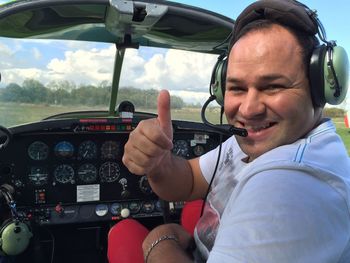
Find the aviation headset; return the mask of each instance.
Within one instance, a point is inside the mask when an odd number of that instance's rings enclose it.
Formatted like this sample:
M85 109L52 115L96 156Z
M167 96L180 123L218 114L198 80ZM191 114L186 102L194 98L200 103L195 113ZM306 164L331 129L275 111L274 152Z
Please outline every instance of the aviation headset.
M2 185L0 188L0 193L4 198L7 204L10 208L12 216L8 219L3 222L1 226L0 233L0 255L4 255L13 256L18 255L25 251L29 244L30 240L33 235L31 230L28 224L22 219L18 216L16 212L15 203L13 200L11 192L13 188L8 185Z
M349 83L349 64L348 57L344 48L335 45L335 41L327 41L325 31L322 24L318 18L316 12L311 10L303 4L295 0L260 0L250 5L238 16L231 34L231 39L230 48L237 41L241 30L248 24L256 20L263 19L273 21L280 24L285 25L311 36L317 36L324 43L315 47L311 56L309 67L309 80L312 100L314 107L322 107L327 103L334 105L340 104L344 99L346 95ZM215 95L217 103L222 106L224 105L224 98L226 77L228 52L219 56L217 62L214 67L211 79L210 88L211 94Z

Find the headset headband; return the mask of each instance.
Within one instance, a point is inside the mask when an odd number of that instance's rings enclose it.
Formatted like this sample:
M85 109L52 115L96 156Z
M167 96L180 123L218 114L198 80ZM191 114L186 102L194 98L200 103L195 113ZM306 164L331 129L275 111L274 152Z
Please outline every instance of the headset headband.
M250 5L240 14L235 22L233 30L231 42L231 46L238 40L239 32L247 25L252 22L256 20L267 19L265 20L275 21L280 24L288 26L297 30L305 33L309 35L316 35L319 31L319 25L317 17L315 12L313 12L304 5L296 1L292 0L260 0ZM311 19L312 16L316 19Z

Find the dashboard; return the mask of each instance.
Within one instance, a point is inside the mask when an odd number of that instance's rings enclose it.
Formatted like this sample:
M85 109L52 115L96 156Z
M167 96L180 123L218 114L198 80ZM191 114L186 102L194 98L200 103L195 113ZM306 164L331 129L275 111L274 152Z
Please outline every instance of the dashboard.
M18 212L24 217L40 225L56 225L78 223L92 223L117 220L127 217L142 219L164 217L166 212L178 216L183 204L180 202L168 203L161 200L153 193L148 183L146 176L137 176L129 172L122 162L124 147L130 133L144 117L136 114L133 118L100 118L58 119L48 120L14 127L10 129L13 135L9 144L0 153L0 185L7 184L13 187ZM197 157L218 146L220 142L220 135L201 123L178 121L173 121L174 139L173 154L180 156L187 159Z

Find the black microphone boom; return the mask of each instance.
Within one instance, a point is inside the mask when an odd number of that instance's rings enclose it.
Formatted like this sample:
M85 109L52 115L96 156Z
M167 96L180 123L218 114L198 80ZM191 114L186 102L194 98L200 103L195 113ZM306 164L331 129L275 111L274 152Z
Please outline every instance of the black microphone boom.
M210 102L211 102L216 99L216 96L212 94L204 104L201 110L201 117L204 124L213 129L224 135L232 136L233 135L237 135L243 137L245 137L249 134L248 133L246 129L234 127L233 125L226 124L216 125L211 123L206 119L205 115L205 111Z

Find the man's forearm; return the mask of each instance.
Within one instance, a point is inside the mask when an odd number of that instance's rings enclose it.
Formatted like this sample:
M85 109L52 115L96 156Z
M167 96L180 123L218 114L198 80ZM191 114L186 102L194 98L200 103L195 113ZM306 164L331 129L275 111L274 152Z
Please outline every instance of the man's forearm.
M177 241L173 240L164 240L151 250L147 257L147 261L144 262L147 263L180 263L178 262L185 263L192 263L194 262L189 254L181 248Z

